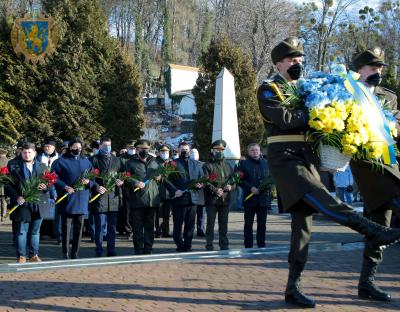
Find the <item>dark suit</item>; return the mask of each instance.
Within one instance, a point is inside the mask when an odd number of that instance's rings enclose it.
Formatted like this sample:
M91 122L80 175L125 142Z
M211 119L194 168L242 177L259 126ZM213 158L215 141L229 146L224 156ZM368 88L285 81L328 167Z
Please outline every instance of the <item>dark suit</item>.
M175 192L178 190L185 191L182 197L176 197L172 200L173 220L174 224L173 229L173 236L178 252L186 251L190 251L192 246L192 242L195 225L196 205L205 203L201 201L199 192L189 192L187 189L189 185L190 181L200 178L204 175L201 164L200 162L189 158L185 159L180 158L176 160L177 170L183 173L182 175L171 178L166 185L170 193L174 196ZM182 236L182 227L184 223L184 230Z
M266 226L267 218L267 211L270 206L271 201L270 198L270 189L261 190L259 195L254 195L246 201L244 200L251 192L251 187L259 187L261 181L269 175L268 164L266 160L261 158L256 160L248 156L247 159L239 161L238 170L242 171L244 175L239 185L243 188L243 195L244 217L245 221L244 230L244 242L245 248L253 248L253 224L255 215L257 215L257 231L256 238L258 247L261 248L265 247Z

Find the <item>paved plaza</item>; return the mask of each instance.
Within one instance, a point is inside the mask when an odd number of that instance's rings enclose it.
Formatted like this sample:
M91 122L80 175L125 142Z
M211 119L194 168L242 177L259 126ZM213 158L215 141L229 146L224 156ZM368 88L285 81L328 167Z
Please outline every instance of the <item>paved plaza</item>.
M0 311L188 311L259 311L263 310L292 311L291 307L284 303L283 296L287 275L287 256L290 233L290 215L269 214L267 228L267 249L240 250L243 246L243 212L232 212L230 216L230 252L205 252L204 239L195 238L193 253L176 254L172 239L160 238L155 241L154 256L133 256L132 242L120 236L117 243L118 258L88 259L94 255L94 245L88 238L84 238L79 260L61 261L61 248L54 240L44 239L41 244L41 258L48 261L39 271L37 265L15 265L15 249L11 245L10 224L0 225ZM309 259L303 281L305 293L315 298L318 304L316 311L400 311L400 245L387 248L384 262L377 275L377 284L393 296L393 303L378 303L357 299L357 284L362 254L361 236L320 216L316 216Z

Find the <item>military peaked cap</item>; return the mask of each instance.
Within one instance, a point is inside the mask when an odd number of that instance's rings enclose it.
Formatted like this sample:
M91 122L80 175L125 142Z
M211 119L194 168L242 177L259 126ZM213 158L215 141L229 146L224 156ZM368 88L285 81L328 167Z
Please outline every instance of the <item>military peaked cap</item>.
M170 151L170 147L166 144L164 144L160 146L159 149L160 153L162 151Z
M226 142L223 140L217 140L213 142L211 146L212 149L219 149L224 150L226 147Z
M297 37L289 37L284 40L274 47L271 52L271 58L273 63L275 64L280 61L286 57L293 56L303 56L304 52L303 47L300 41Z
M150 148L150 141L149 141L145 139L141 139L137 141L134 145L135 148Z
M370 65L387 66L387 65L384 61L384 51L379 47L374 47L374 48L363 51L362 52L355 55L352 61L352 66L355 71L357 71L361 68L366 65Z

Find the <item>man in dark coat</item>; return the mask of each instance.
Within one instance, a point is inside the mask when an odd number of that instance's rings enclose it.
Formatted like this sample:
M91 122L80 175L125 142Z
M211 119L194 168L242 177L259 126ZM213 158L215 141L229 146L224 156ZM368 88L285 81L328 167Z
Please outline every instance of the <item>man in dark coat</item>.
M92 203L91 209L94 216L96 249L95 251L96 257L101 257L103 253L103 249L102 245L106 226L107 228L107 256L116 256L115 247L117 219L120 193L123 183L120 179L116 179L116 184L114 189L106 189L107 193L103 194ZM123 171L121 160L117 157L111 154L112 149L111 138L105 137L100 139L99 153L90 159L94 168L99 170L101 175L107 175L111 176ZM96 183L101 186L105 187L104 183L104 179L96 178ZM97 196L96 192L92 192L92 197Z
M130 200L129 197L130 193L128 184L124 184L121 189L122 189L122 200L121 198L118 214L117 227L120 235L126 234L129 240L133 238L132 234L131 215L130 216L131 211L129 205ZM136 151L134 146L136 141L134 140L129 140L126 145L125 152L120 155L121 163L122 163L123 171L126 171L126 163L131 159L135 157Z
M134 175L139 177L139 179L133 178L128 182L130 195L129 194L132 220L131 221L133 233L133 241L135 254L151 254L154 240L154 219L156 210L159 209L160 204L159 189L158 182L161 177L157 174L159 169L159 165L155 158L149 154L150 144L149 140L141 139L134 144L137 152L137 156L129 160L126 165L126 171Z
M260 183L269 175L269 171L267 161L261 157L260 147L257 143L253 143L248 146L247 151L248 154L246 159L239 162L238 169L243 172L243 177L239 185L243 188L243 195L244 217L245 221L244 228L244 242L245 248L253 248L253 226L255 214L257 215L257 231L256 238L258 248L264 248L265 246L266 225L267 217L267 211L270 206L270 188L260 190ZM254 194L247 200L244 199L252 193Z
M58 204L60 210L62 221L62 251L65 259L69 258L74 259L78 258L78 254L82 232L84 215L88 214L88 204L90 193L90 187L95 186L94 182L82 177L84 173L92 170L92 165L88 159L82 155L83 141L79 138L75 138L68 143L68 150L64 156L56 160L52 165L52 170L57 174L58 178L56 184L56 188L59 199L68 192L68 196ZM70 253L69 248L71 225L73 229L72 238L72 246ZM76 189L74 188L79 181L83 185L83 189ZM98 192L103 193L105 190L101 186L96 188Z
M155 223L156 237L172 237L169 233L169 224L171 209L171 197L169 192L164 183L160 183L160 209L156 212ZM158 155L156 159L160 166L164 165L164 163L170 161L170 147L166 144L162 144L159 148ZM162 223L160 225L159 221L160 215L162 219Z
M231 193L236 187L235 185L227 184L228 181L233 172L233 168L231 166L224 158L224 151L226 147L226 142L223 140L217 140L212 143L210 160L203 165L203 171L206 176L215 175L216 177L216 185L209 184L205 185L204 193L207 217L206 238L206 249L210 251L214 249L213 245L214 235L214 229L216 217L218 213L219 244L220 250L229 250L229 241L227 236L228 228L228 224L229 206L231 198Z
M382 169L376 168L376 165L369 161L365 160L352 160L350 164L352 172L363 198L366 215L373 221L388 227L390 226L392 211L398 216L400 216L400 175L397 163L392 165L383 165ZM400 114L397 108L397 97L393 92L383 87L379 86L382 79L382 72L384 65L384 53L381 48L376 47L356 54L353 60L353 69L360 74L359 80L374 92L382 104L391 110L397 120L400 120ZM390 295L382 290L373 283L377 269L383 258L383 250L372 244L367 240L364 251L363 260L358 289L358 294L360 298L370 299L382 301L391 301ZM398 121L397 122L397 128L399 128Z
M35 160L36 150L34 143L25 143L22 148L21 158L14 163L10 175L13 179L12 183L8 184L5 189L6 193L10 198L11 207L18 205L20 206L11 214L11 218L15 223L17 231L17 263L25 263L28 255L29 262L40 262L39 253L40 229L42 221L38 204L25 202L21 189L22 184L26 181L31 179L40 177L46 169L45 165ZM46 184L40 183L38 187L39 191L45 191L47 188Z
M174 197L172 201L173 221L173 236L178 252L186 252L191 251L193 235L194 234L196 211L196 205L204 205L204 196L201 188L203 187L202 183L195 183L194 187L196 191L188 189L189 185L191 182L204 176L201 163L190 158L190 145L186 142L181 142L179 145L179 158L175 160L177 168L182 174L172 177L166 185L169 191ZM182 233L182 228L184 224L183 236Z
M292 231L291 246L289 256L289 276L285 296L285 302L304 307L315 307L315 302L303 294L300 287L301 274L307 261L309 241L311 236L312 216L314 212L320 212L336 222L349 227L358 232L365 235L376 246L388 245L399 240L400 231L381 226L357 214L352 208L333 197L321 182L317 169L318 161L310 143L306 141L306 133L309 129L308 122L308 113L305 108L293 109L283 104L288 95L286 85L295 83L302 75L302 57L304 53L298 38L290 37L281 42L271 50L271 58L279 73L271 80L263 82L258 91L259 108L263 118L267 134L269 167L271 174L282 200L284 210L292 214Z
M16 166L22 158L21 157L21 153L23 144L27 142L19 141L16 146L15 157L9 160L7 164L8 170L11 172L13 170L14 166ZM12 221L13 242L13 245L16 245L16 243L18 232L17 226L16 222Z

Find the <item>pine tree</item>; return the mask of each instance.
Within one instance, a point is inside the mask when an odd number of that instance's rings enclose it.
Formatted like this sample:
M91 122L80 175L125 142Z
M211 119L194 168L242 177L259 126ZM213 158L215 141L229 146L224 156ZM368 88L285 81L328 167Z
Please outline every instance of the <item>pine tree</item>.
M108 80L105 84L103 90L105 97L102 118L102 123L106 130L106 134L111 137L114 146L121 148L128 140L140 138L142 133L141 129L144 123L144 117L143 113L144 107L141 97L141 84L138 72L133 64L129 60L127 56L121 50L117 50L117 52L114 56L111 65L111 70L109 74Z
M0 111L0 122L4 119L4 126L0 130L0 137L12 143L19 137L41 143L49 135L59 140L68 139L74 136L80 136L87 141L93 140L106 133L113 136L117 142L140 135L140 129L143 123L143 105L140 98L140 78L137 70L123 53L117 41L108 34L107 21L97 1L87 0L42 0L43 10L55 19L58 37L58 42L55 53L46 59L45 64L34 66L25 63L14 54L9 37L12 23L3 16L0 25L0 104L6 108ZM10 127L9 132L4 131L5 124L10 125L10 118L14 121L14 128Z
M201 55L201 72L194 88L193 93L195 97L197 112L195 117L196 123L194 129L194 138L199 147L200 155L208 155L212 136L212 124L214 107L215 87L216 77L224 66L231 72L235 79L235 88L240 140L242 152L245 152L246 146L251 143L261 141L264 130L258 108L255 91L256 85L256 74L249 61L249 58L245 56L239 48L233 47L227 38L213 38L207 51Z

